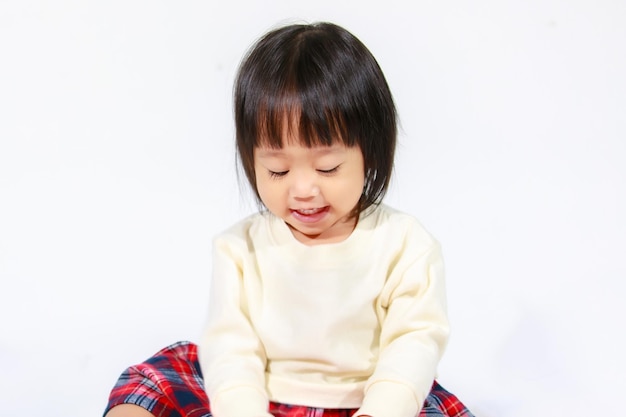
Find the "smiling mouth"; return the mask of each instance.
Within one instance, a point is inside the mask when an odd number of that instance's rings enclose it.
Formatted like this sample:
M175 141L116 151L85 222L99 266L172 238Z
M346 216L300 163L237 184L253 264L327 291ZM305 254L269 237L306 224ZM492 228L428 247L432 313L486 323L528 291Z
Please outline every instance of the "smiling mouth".
M295 209L291 210L292 216L297 220L304 223L315 223L325 218L331 208L328 206L323 207L314 208L306 209Z
M325 207L320 207L322 208L301 209L296 210L292 210L300 214L305 215L307 216L316 214L326 209Z

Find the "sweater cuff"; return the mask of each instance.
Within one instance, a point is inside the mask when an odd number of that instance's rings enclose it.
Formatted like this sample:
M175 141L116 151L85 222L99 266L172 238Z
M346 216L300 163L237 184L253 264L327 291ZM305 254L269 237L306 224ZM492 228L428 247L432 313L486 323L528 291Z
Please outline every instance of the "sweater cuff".
M269 408L269 401L265 393L253 387L236 387L217 393L213 398L209 398L211 413L216 417L272 417L268 410Z
M412 390L405 385L400 383L385 381L375 383L368 388L361 407L353 416L365 415L373 417L383 417L387 416L406 417L413 417L417 416L421 408L418 404Z

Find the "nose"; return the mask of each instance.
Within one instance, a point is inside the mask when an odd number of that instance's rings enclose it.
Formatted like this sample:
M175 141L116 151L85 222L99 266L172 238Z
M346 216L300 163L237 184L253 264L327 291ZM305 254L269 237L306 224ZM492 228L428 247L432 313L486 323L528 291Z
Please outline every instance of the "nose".
M310 199L319 195L320 189L317 183L315 174L307 172L294 172L289 191L292 198L303 200Z

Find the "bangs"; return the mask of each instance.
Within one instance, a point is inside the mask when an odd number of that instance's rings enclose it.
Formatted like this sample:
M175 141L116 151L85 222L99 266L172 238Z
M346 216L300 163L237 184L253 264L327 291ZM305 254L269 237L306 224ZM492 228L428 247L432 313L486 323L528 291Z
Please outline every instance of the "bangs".
M317 85L315 89L308 86L293 87L285 89L279 95L264 94L258 105L248 113L256 113L250 126L253 131L249 132L254 147L262 146L277 149L282 148L286 142L292 142L306 147L329 146L338 143L351 147L358 144L358 139L351 134L346 122L347 118L343 111L337 108L332 93L322 86Z

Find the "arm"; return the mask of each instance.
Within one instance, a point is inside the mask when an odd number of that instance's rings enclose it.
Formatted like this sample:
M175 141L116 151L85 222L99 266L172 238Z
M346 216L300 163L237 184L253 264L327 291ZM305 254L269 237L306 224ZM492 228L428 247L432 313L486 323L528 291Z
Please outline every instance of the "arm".
M211 286L208 323L200 343L199 358L212 413L217 417L257 417L270 416L268 409L269 402L265 388L265 373L266 359L263 346L253 328L248 315L246 299L243 286L244 250L234 250L235 244L226 239L218 239L214 242L213 273Z
M405 247L404 253L393 269L381 296L381 308L384 310L380 340L380 352L375 371L366 385L364 403L354 416L395 417L414 417L419 413L434 381L437 365L447 342L449 331L446 308L445 285L440 247L436 242L432 242L427 249L411 246ZM410 256L417 252L418 256Z

